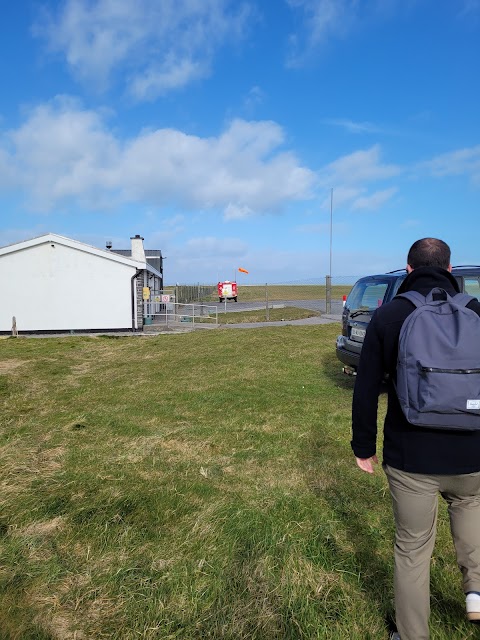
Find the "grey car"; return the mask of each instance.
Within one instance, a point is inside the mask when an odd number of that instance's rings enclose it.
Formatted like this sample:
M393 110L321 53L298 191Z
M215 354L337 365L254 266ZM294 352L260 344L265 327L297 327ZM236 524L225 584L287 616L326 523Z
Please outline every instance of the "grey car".
M368 324L375 309L393 299L407 274L406 270L402 269L397 271L364 277L357 281L350 292L346 300L342 316L342 335L337 337L336 346L336 354L343 366L344 373L355 376L357 369L364 338ZM461 291L480 299L480 266L454 266L451 271L458 283Z

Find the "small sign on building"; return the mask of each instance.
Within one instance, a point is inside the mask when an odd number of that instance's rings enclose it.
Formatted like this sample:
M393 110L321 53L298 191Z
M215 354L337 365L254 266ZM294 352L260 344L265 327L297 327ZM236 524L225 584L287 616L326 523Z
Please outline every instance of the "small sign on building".
M146 301L150 299L150 288L148 287L143 287L143 300Z

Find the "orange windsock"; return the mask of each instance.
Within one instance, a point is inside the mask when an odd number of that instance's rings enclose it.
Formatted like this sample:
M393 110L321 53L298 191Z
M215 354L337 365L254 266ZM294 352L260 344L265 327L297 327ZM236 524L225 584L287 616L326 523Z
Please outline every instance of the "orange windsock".
M249 271L243 268L238 268L238 271L244 273L248 274L249 272Z

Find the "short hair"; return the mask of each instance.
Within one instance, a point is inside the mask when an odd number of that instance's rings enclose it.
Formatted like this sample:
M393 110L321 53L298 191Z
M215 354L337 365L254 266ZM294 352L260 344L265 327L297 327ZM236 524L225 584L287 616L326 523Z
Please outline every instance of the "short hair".
M407 262L413 270L419 267L437 267L446 269L450 266L451 251L449 246L441 240L434 238L423 238L415 242L411 247L408 253Z

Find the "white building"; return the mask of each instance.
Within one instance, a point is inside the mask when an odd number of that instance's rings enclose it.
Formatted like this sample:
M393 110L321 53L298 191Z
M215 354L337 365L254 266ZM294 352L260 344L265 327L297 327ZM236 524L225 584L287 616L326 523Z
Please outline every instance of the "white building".
M143 238L136 236L132 239L131 256L120 255L114 252L97 248L56 234L50 233L33 239L0 248L0 333L11 333L14 317L18 332L47 332L119 330L135 331L143 329L143 287L159 290L163 285L163 274L147 262L143 245Z

